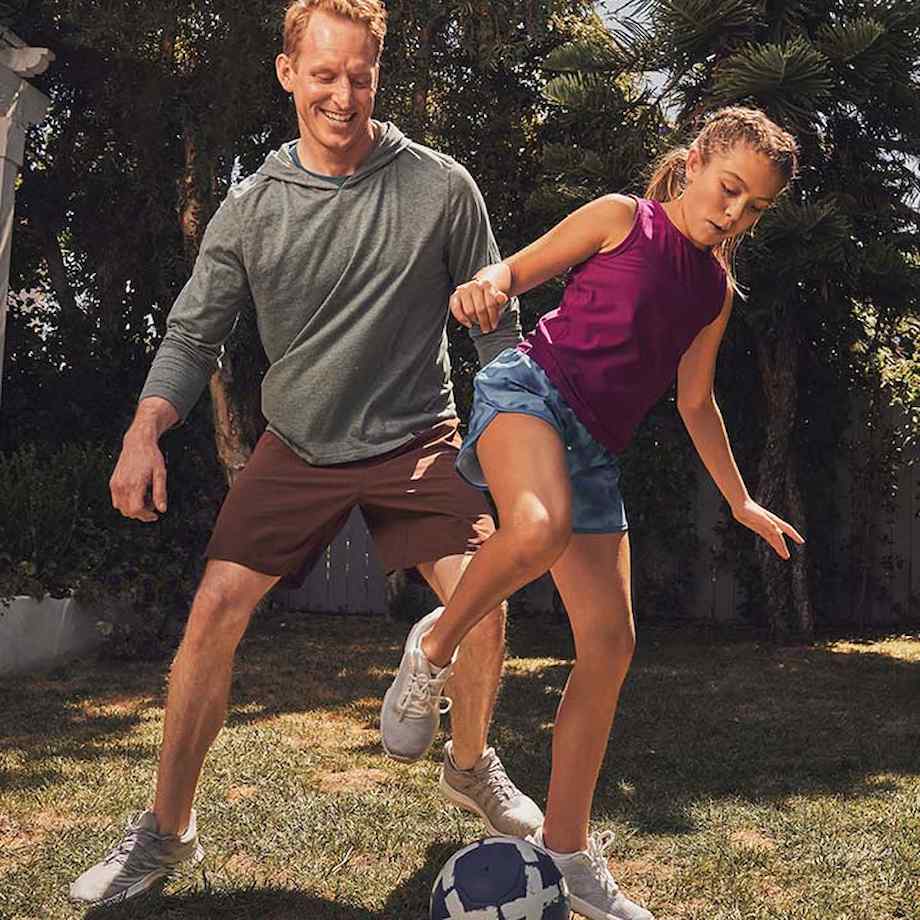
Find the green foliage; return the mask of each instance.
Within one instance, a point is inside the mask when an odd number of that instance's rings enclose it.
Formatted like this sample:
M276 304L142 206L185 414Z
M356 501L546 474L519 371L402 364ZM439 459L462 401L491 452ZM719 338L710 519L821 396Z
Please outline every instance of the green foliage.
M622 95L609 79L590 73L586 74L563 74L549 81L544 89L544 93L547 99L559 105L574 108L583 108L594 111L615 108L622 104Z
M642 192L642 178L654 158L675 141L691 139L702 115L726 101L753 103L798 130L804 159L801 179L741 248L738 269L750 299L738 305L720 365L720 399L743 468L755 489L767 487L766 428L774 421L789 437L778 467L801 478L810 523L817 532L841 534L828 471L841 453L879 467L850 526L860 539L809 541L810 573L820 617L838 617L835 589L872 552L867 515L891 499L894 478L909 455L913 422L893 428L890 452L878 424L860 425L861 411L880 419L889 403L915 406L917 299L920 5L904 0L854 4L840 0L647 0L604 26L588 2L487 2L392 2L377 111L418 140L450 153L468 167L481 185L503 252L516 251L583 202L612 191ZM33 82L53 99L47 121L31 133L17 203L12 270L11 301L0 448L8 458L20 444L34 443L39 465L66 441L114 446L127 423L171 304L188 275L202 228L236 174L250 174L270 149L297 133L289 101L274 80L272 61L278 45L279 8L275 0L150 4L80 0L31 0L0 5L0 16L29 43L54 49L56 64ZM640 432L625 480L637 537L686 555L693 529L681 498L692 493L686 442L667 399ZM170 466L170 485L200 491L202 514L210 515L221 483L208 444L207 406L184 429ZM230 346L234 394L250 443L260 431L258 388L264 364L251 313L244 313ZM28 590L65 590L70 579L51 545L13 555L0 543L9 559L4 577ZM731 527L725 551L752 597L776 579L755 566L748 536ZM166 520L152 529L128 523L121 536L139 573L158 569L154 532L169 533ZM462 412L477 363L465 330L450 326L456 388ZM523 303L525 330L559 301L558 282L528 294ZM795 390L777 402L763 374L771 361L796 365ZM652 563L636 560L647 593L668 590L676 607L680 593ZM47 485L65 522L77 485L60 471ZM854 411L858 421L850 441L843 434ZM71 553L65 525L57 538ZM181 476L172 466L187 457Z
M751 38L761 18L761 4L750 0L656 0L648 5L650 18L656 24L655 37L659 39L657 56L653 64L670 68L675 66L688 66L719 52L735 40ZM666 50L659 41L662 36L667 36Z
M45 594L57 597L65 596L96 568L95 555L99 548L99 537L95 526L101 508L98 484L103 481L110 459L104 452L70 444L51 457L42 456L35 446L29 445L6 457L0 456L0 544L3 548L0 563L3 579L0 596L7 598L19 594L29 594L40 600Z
M22 593L34 597L74 595L102 620L110 654L160 654L187 609L201 565L200 558L210 527L214 497L201 482L203 472L215 473L213 461L202 468L202 458L175 442L167 453L170 469L170 511L153 525L126 519L113 509L107 484L116 460L115 451L99 445L65 444L53 452L28 444L0 459L0 602Z
M881 44L880 40L886 33L885 27L873 18L857 17L848 22L828 23L818 28L816 35L816 46L830 62L836 65L849 65L855 72L862 71L864 75L880 76L879 64L884 68L889 63L882 58L873 62L871 52L873 48L877 50ZM882 55L886 54L883 47Z
M814 103L829 94L832 84L827 72L827 62L823 55L803 39L797 38L785 44L746 45L721 62L716 72L711 98L713 105L728 105L752 98L761 99L769 97L771 114L787 124L806 126L814 115Z

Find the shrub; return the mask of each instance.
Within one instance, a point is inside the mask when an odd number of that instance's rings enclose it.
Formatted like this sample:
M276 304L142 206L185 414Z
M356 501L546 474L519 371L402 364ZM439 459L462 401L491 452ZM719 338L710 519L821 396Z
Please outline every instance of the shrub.
M30 444L0 458L0 603L18 594L61 597L70 594L97 613L111 653L130 656L158 655L176 632L177 619L184 615L201 569L201 553L209 533L214 506L208 467L186 444L175 443L169 457L170 511L154 525L126 519L112 507L108 484L117 456L114 448L69 443L50 454Z

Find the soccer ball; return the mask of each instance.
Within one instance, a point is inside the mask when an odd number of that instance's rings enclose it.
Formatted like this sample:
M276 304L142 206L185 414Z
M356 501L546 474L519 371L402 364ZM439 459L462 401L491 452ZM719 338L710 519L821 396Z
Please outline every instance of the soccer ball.
M477 841L454 854L444 866L435 882L430 899L430 920L570 920L570 903L567 885L549 855L539 848L521 839L506 837L494 837Z

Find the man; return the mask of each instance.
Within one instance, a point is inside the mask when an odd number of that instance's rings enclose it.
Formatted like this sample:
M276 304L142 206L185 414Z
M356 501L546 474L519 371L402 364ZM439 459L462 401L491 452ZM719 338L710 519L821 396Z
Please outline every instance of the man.
M451 595L469 555L494 529L483 500L452 471L458 440L445 328L452 288L498 257L482 198L468 173L453 160L408 140L394 126L372 120L386 16L381 0L295 0L286 12L284 50L276 59L277 76L296 107L300 138L271 154L257 173L233 189L208 226L192 277L176 301L111 481L113 503L124 515L151 522L167 509L165 465L157 444L160 435L187 415L205 386L242 306L252 298L269 366L261 389L268 428L225 500L208 547L206 566L171 673L154 805L131 822L121 843L71 885L71 897L100 903L142 893L181 862L202 859L192 804L203 760L225 719L234 653L258 601L281 577L297 571L334 537L355 504L360 506L387 568L417 566L443 602ZM512 785L486 738L504 653L504 611L498 609L467 640L451 680L454 738L447 746L440 786L449 799L479 813L492 831L523 836L543 823L540 809ZM520 337L515 304L492 329L471 331L483 363ZM413 685L406 705L436 706L445 675L429 676L437 692ZM419 758L427 745L414 741L387 752L404 762Z

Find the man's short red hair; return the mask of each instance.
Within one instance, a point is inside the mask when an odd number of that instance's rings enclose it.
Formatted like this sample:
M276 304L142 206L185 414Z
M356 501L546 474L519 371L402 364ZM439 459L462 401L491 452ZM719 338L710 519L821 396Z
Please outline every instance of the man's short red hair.
M313 11L323 10L366 25L376 42L378 50L377 61L382 53L387 26L387 12L382 0L292 0L285 13L283 51L289 57L296 60L301 40Z

